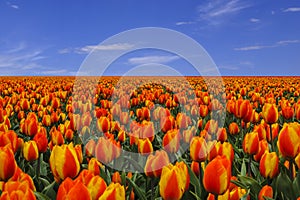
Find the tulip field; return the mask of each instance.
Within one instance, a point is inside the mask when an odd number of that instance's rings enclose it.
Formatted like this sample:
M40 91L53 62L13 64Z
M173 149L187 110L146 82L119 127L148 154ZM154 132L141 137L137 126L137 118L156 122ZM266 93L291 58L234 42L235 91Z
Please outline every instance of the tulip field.
M184 199L191 200L222 199L227 200L250 199L256 200L271 199L291 200L300 199L300 77L187 77L180 79L173 77L83 77L0 77L0 200L15 199L96 199L103 200L164 199L169 200Z

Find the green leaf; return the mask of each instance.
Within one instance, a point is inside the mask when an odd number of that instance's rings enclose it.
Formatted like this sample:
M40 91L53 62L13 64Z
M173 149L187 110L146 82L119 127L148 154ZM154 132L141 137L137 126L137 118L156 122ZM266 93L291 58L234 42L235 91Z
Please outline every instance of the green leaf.
M43 186L43 188L48 187L46 186L50 185L50 182L47 180L41 177L37 178L42 182Z
M300 174L298 171L297 176L294 180L293 183L293 187L295 194L295 196L299 197L300 195Z
M104 179L107 185L109 185L111 182L111 178L105 171L101 166L100 169L100 177Z
M44 194L43 194L39 192L34 192L34 193L38 200L51 200L51 198L50 198Z
M146 194L133 182L130 178L126 177L126 179L128 182L134 189L135 194L139 197L139 199L143 200L147 200L146 198Z
M56 183L54 180L52 183L43 189L42 194L44 194L49 197L51 198L49 199L56 199L56 193L53 188Z
M293 185L291 180L290 179L287 174L283 173L280 173L277 179L276 186L277 184L277 189L279 193L281 192L287 197L290 199L296 199L295 194L293 189Z
M245 176L247 172L246 169L247 171L245 161L243 158L241 169L241 175L244 176Z
M190 166L186 164L186 166L187 166L190 178L190 182L194 187L195 189L195 193L196 197L200 199L200 198L202 194L201 195L202 191L201 193L201 187L198 177L196 177L195 173L191 170Z
M247 187L243 189L250 189L251 200L252 199L257 199L257 197L262 187L256 180L250 177L244 176L239 175L238 177L241 183L245 185Z

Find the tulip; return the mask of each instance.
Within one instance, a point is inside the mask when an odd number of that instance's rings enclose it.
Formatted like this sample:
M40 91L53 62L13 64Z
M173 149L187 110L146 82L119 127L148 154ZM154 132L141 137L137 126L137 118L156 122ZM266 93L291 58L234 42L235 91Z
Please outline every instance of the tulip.
M8 147L0 147L0 180L6 181L7 180L13 176L17 167L17 166L16 162L14 158L14 154L12 150Z
M179 167L182 171L184 176L182 177L186 180L183 181L186 182L185 189L185 191L187 191L189 187L190 182L190 178L188 168L186 164L182 161L180 162L176 162L175 166Z
M268 124L272 124L277 122L278 118L278 109L276 105L275 104L265 103L262 109L262 115L264 119Z
M68 178L66 178L59 186L56 198L58 200L62 200L67 199L71 200L80 199L85 199L90 200L92 199L87 187L81 182L79 181L73 181L72 179Z
M259 149L259 140L258 133L256 132L252 132L247 134L246 134L243 141L243 144L242 144L244 152L248 154L252 155L257 153Z
M236 200L241 199L247 192L246 190L239 187L238 187L234 188L234 189L230 191L230 198L228 199Z
M100 175L100 168L104 167L103 166L97 159L93 157L93 158L90 159L88 163L88 170L92 172L93 172L94 175Z
M174 116L165 116L167 117L162 117L160 121L160 129L163 130L161 131L165 133L174 128L175 120L173 117Z
M8 130L10 131L2 132L0 130L0 147L9 146L12 150L15 154L16 153L18 149L18 145L19 143L18 141L19 139L17 135L13 130Z
M291 119L294 115L294 111L292 107L288 106L284 106L282 109L282 115L286 120Z
M181 199L182 196L185 191L186 187L186 183L187 179L186 175L183 170L179 167L175 165L170 164L167 166L163 167L163 168L161 176L159 183L159 187L160 193L163 199Z
M46 129L44 127L40 127L39 131L37 133L34 137L33 139L36 143L38 148L39 153L43 153L46 152L48 143Z
M200 105L199 112L200 116L203 118L204 118L208 115L209 109L208 111L208 106L206 105Z
M144 138L146 139L139 139L138 142L138 152L142 154L142 155L145 154L147 155L148 154L154 151L153 150L152 144L148 138Z
M25 125L27 128L27 130L26 135L31 136L31 137L35 135L37 133L38 129L38 122L36 118L35 117L31 117L31 118L28 119L28 117L25 121Z
M24 199L29 200L35 200L36 198L33 192L26 183L27 182L22 182L10 181L6 183L5 183L3 187L2 192L0 199L1 200L7 200L9 199L20 200Z
M240 129L239 131L239 127L237 123L233 122L231 124L230 122L229 128L229 132L231 135L235 135L239 133Z
M226 157L222 157L218 156L215 158L210 162L208 164L205 169L204 174L203 180L204 188L209 192L214 194L215 195L221 195L225 193L228 188L230 184L231 172L231 162Z
M288 158L295 158L299 151L300 141L300 137L299 130L296 125L292 123L288 124L285 123L279 134L277 145L280 153L283 157Z
M61 180L63 180L68 177L73 178L79 173L80 167L80 163L78 159L78 157L72 143L68 144L70 145L54 146L54 147L51 153L49 163L50 161L50 167L56 181L58 182Z
M118 183L114 183L112 182L105 190L103 194L100 196L98 200L118 200L125 199L125 190L123 186Z
M95 153L96 142L93 140L89 140L85 146L85 150L87 158L88 157L91 157L96 154Z
M267 185L265 185L260 191L258 195L258 200L265 200L264 196L265 197L273 198L273 190L271 186Z
M104 192L107 187L107 186L104 180L99 176L94 176L89 182L87 185L88 190L92 198L92 200L98 200L98 199Z
M42 119L42 124L47 127L51 126L51 116L49 115L44 115Z
M110 130L110 122L108 118L106 117L100 117L97 121L97 127L98 131L105 133L106 132Z
M199 177L200 173L200 169L199 164L198 162L192 161L191 165L191 169L194 173L195 175Z
M279 171L278 164L279 166L279 159L276 153L275 152L269 153L270 152L265 152L265 153L262 157L260 161L259 169L262 176L266 178L270 178L271 179L278 175Z
M269 152L268 142L266 140L262 140L260 141L259 142L259 147L258 152L254 155L254 159L255 161L259 162L261 158L266 151Z
M162 144L165 150L170 153L175 153L179 150L180 144L180 134L178 129L173 129L171 130L170 130L164 135L163 139Z
M74 131L71 129L67 129L64 134L64 136L67 141L71 141L73 139L74 135Z
M148 156L145 166L144 171L147 176L152 177L160 177L162 172L162 168L170 163L168 155L165 151L161 150L162 151L157 151L156 150L155 155L151 154Z
M35 141L31 140L29 141L24 143L23 150L23 154L24 158L28 161L33 161L38 159L39 155L39 153L37 145Z
M205 139L202 137L193 137L193 138L190 145L190 155L192 159L193 160L198 162L202 162L206 160L207 154L207 145Z
M83 169L79 174L75 180L75 181L79 181L85 185L86 187L90 181L93 177L95 177L94 173L92 171L85 169Z
M78 162L79 160L80 164L84 161L83 160L82 148L80 144L76 144L78 145L75 145L74 149L75 149L77 157L78 157Z
M14 174L8 181L9 182L16 182L25 183L32 191L36 191L36 189L33 181L31 177L32 176L30 176L26 173L22 171L19 167L17 167ZM0 188L1 190L1 185Z
M55 145L60 145L64 144L64 139L62 133L60 131L56 130L55 126L50 132L52 144Z
M98 140L98 141L95 148L95 157L101 162L106 164L111 162L115 157L116 152L119 147L112 142L115 140L111 139L107 139L104 137L100 137Z
M217 140L221 142L225 142L227 139L227 132L225 128L219 128L217 134Z
M234 158L234 151L232 145L228 142L224 142L223 144L219 144L218 151L218 155L220 156L224 156L232 162ZM217 142L216 147L218 144Z

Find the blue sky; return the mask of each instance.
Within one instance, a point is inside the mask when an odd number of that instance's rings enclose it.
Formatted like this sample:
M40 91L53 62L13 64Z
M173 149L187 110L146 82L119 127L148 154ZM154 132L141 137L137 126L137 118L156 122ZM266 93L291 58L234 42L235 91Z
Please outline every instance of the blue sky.
M136 0L112 1L64 1L54 0L10 1L0 0L0 75L75 75L86 57L94 47L106 39L121 32L131 29L143 27L161 27L178 31L192 38L202 45L216 64L221 74L225 76L236 75L300 75L300 0L263 0L257 1L243 0L185 1L140 1ZM184 75L197 75L190 64L176 54L159 50L148 49L129 53L116 60L105 73L109 75L122 75L134 67L152 62L170 66ZM117 44L100 49L105 52L120 48L126 48L125 44Z

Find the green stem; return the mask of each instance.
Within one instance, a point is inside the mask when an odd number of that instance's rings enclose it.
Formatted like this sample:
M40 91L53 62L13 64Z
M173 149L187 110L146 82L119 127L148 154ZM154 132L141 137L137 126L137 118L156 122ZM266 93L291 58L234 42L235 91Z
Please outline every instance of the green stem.
M251 167L252 155L249 156L248 170L248 176L251 177Z
M38 187L40 190L40 179L39 181L40 173L40 168L41 158L41 154L39 154L36 167L36 179L38 183Z
M198 162L199 166L199 182L201 186L202 184L202 173L201 162Z
M269 124L270 128L270 136L271 148L272 146L271 152L274 151L275 151L273 142L272 133L272 126L273 125Z
M292 182L293 180L293 159L292 159L290 161L289 159L289 164L290 178Z
M154 200L154 180L152 176L150 181L151 183L151 200Z
M215 193L214 198L216 200L218 200L218 195L216 194Z

